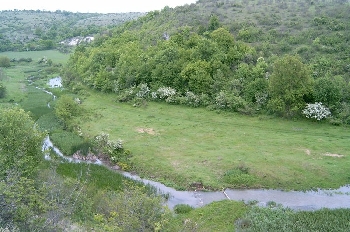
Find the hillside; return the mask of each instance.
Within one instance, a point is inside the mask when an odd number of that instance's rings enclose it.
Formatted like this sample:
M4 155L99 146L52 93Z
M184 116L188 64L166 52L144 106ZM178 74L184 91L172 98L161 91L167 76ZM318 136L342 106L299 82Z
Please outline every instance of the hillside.
M1 23L0 28L0 51L14 51L37 50L42 50L55 48L59 45L58 43L66 39L79 36L89 36L103 32L110 28L115 26L137 18L143 15L145 13L123 13L109 14L87 13L75 13L63 11L57 11L53 12L47 11L41 11L27 10L19 11L16 10L12 11L0 11L0 18Z
M305 116L303 110L308 103L310 107L323 107L327 112L323 118L332 114L331 122L335 124L350 123L350 55L350 15L350 3L343 1L250 1L246 3L238 0L224 1L211 1L203 0L193 4L151 12L137 20L128 22L112 30L113 36L107 36L90 46L83 46L75 52L67 67L66 74L66 83L73 85L82 83L97 90L117 93L121 101L129 101L138 97L137 92L141 89L149 91L144 97L154 100L158 98L174 104L183 104L235 111L247 114L258 114L265 113L290 118ZM163 96L166 89L173 93L168 99ZM318 106L315 102L321 102L325 106Z
M299 54L305 62L311 62L320 67L318 76L324 75L328 70L335 74L345 74L349 79L350 63L350 53L349 49L350 37L350 6L349 1L335 1L315 0L311 1L299 0L288 0L284 1L264 0L245 1L239 0L219 0L215 1L205 0L200 0L195 4L187 5L173 9L165 8L159 12L151 12L145 17L128 25L127 30L142 30L144 38L155 40L161 38L165 32L172 34L178 31L180 27L187 26L200 34L204 32L209 25L211 16L216 16L219 24L229 30L236 39L250 44L256 49L259 55L268 58L285 54ZM333 59L337 62L328 62Z

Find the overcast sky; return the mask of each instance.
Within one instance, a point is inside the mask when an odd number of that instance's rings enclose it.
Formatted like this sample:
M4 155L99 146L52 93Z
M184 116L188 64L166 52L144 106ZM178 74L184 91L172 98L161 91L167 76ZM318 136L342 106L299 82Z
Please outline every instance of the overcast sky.
M13 9L22 10L24 9L29 10L47 10L49 11L62 10L74 12L79 12L83 13L87 12L94 13L109 13L132 12L146 12L154 10L161 10L166 6L173 7L181 5L195 3L197 0L149 0L151 1L143 0L5 0L7 1L2 0L0 4L0 10L15 10Z

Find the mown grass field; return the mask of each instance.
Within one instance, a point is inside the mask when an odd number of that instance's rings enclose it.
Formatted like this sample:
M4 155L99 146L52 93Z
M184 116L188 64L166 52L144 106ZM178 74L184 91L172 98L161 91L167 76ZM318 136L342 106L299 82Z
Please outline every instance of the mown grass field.
M86 136L94 136L102 132L110 134L111 139L122 139L126 149L130 150L133 155L132 159L137 173L145 177L157 180L180 189L190 188L192 183L201 183L207 188L220 189L224 187L239 188L243 187L256 188L269 188L302 190L314 188L336 188L350 182L350 159L349 128L332 126L323 122L301 121L292 121L262 117L250 117L230 113L210 111L206 109L201 109L150 102L145 106L139 108L123 103L117 103L114 96L92 92L82 103L89 114L84 116L77 122Z

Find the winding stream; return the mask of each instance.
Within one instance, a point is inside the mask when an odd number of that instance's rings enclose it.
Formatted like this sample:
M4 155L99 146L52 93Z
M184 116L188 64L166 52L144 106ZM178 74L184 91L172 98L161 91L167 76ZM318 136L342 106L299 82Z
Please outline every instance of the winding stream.
M258 206L266 206L270 201L296 210L315 210L323 208L328 208L332 209L339 208L350 208L350 185L347 185L335 190L322 190L301 192L299 191L288 191L261 189L250 189L246 190L230 189L226 189L223 191L206 192L198 191L178 191L172 188L166 186L158 182L140 178L139 176L126 172L119 172L126 177L148 184L156 188L161 192L170 196L167 203L170 209L171 208L178 204L187 204L197 208L215 201L218 201L227 199L247 202L256 201ZM51 143L49 136L44 140L43 147L43 151L44 151L50 148L58 155L69 162L82 162L108 166L98 159L95 161L83 161L69 157L64 156L60 150ZM50 91L42 90L56 98ZM57 79L52 87L57 87ZM49 155L45 155L45 159L49 159Z

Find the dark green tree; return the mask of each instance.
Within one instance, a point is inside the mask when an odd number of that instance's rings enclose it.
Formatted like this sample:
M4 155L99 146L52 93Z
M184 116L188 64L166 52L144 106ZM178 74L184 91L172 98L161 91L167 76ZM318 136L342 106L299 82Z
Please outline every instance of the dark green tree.
M301 113L301 111L305 106L306 100L312 93L313 81L310 75L310 71L307 66L302 63L299 56L286 55L275 62L272 74L269 81L269 94L270 98L268 106L269 110L274 113L287 117L292 117L296 116Z

